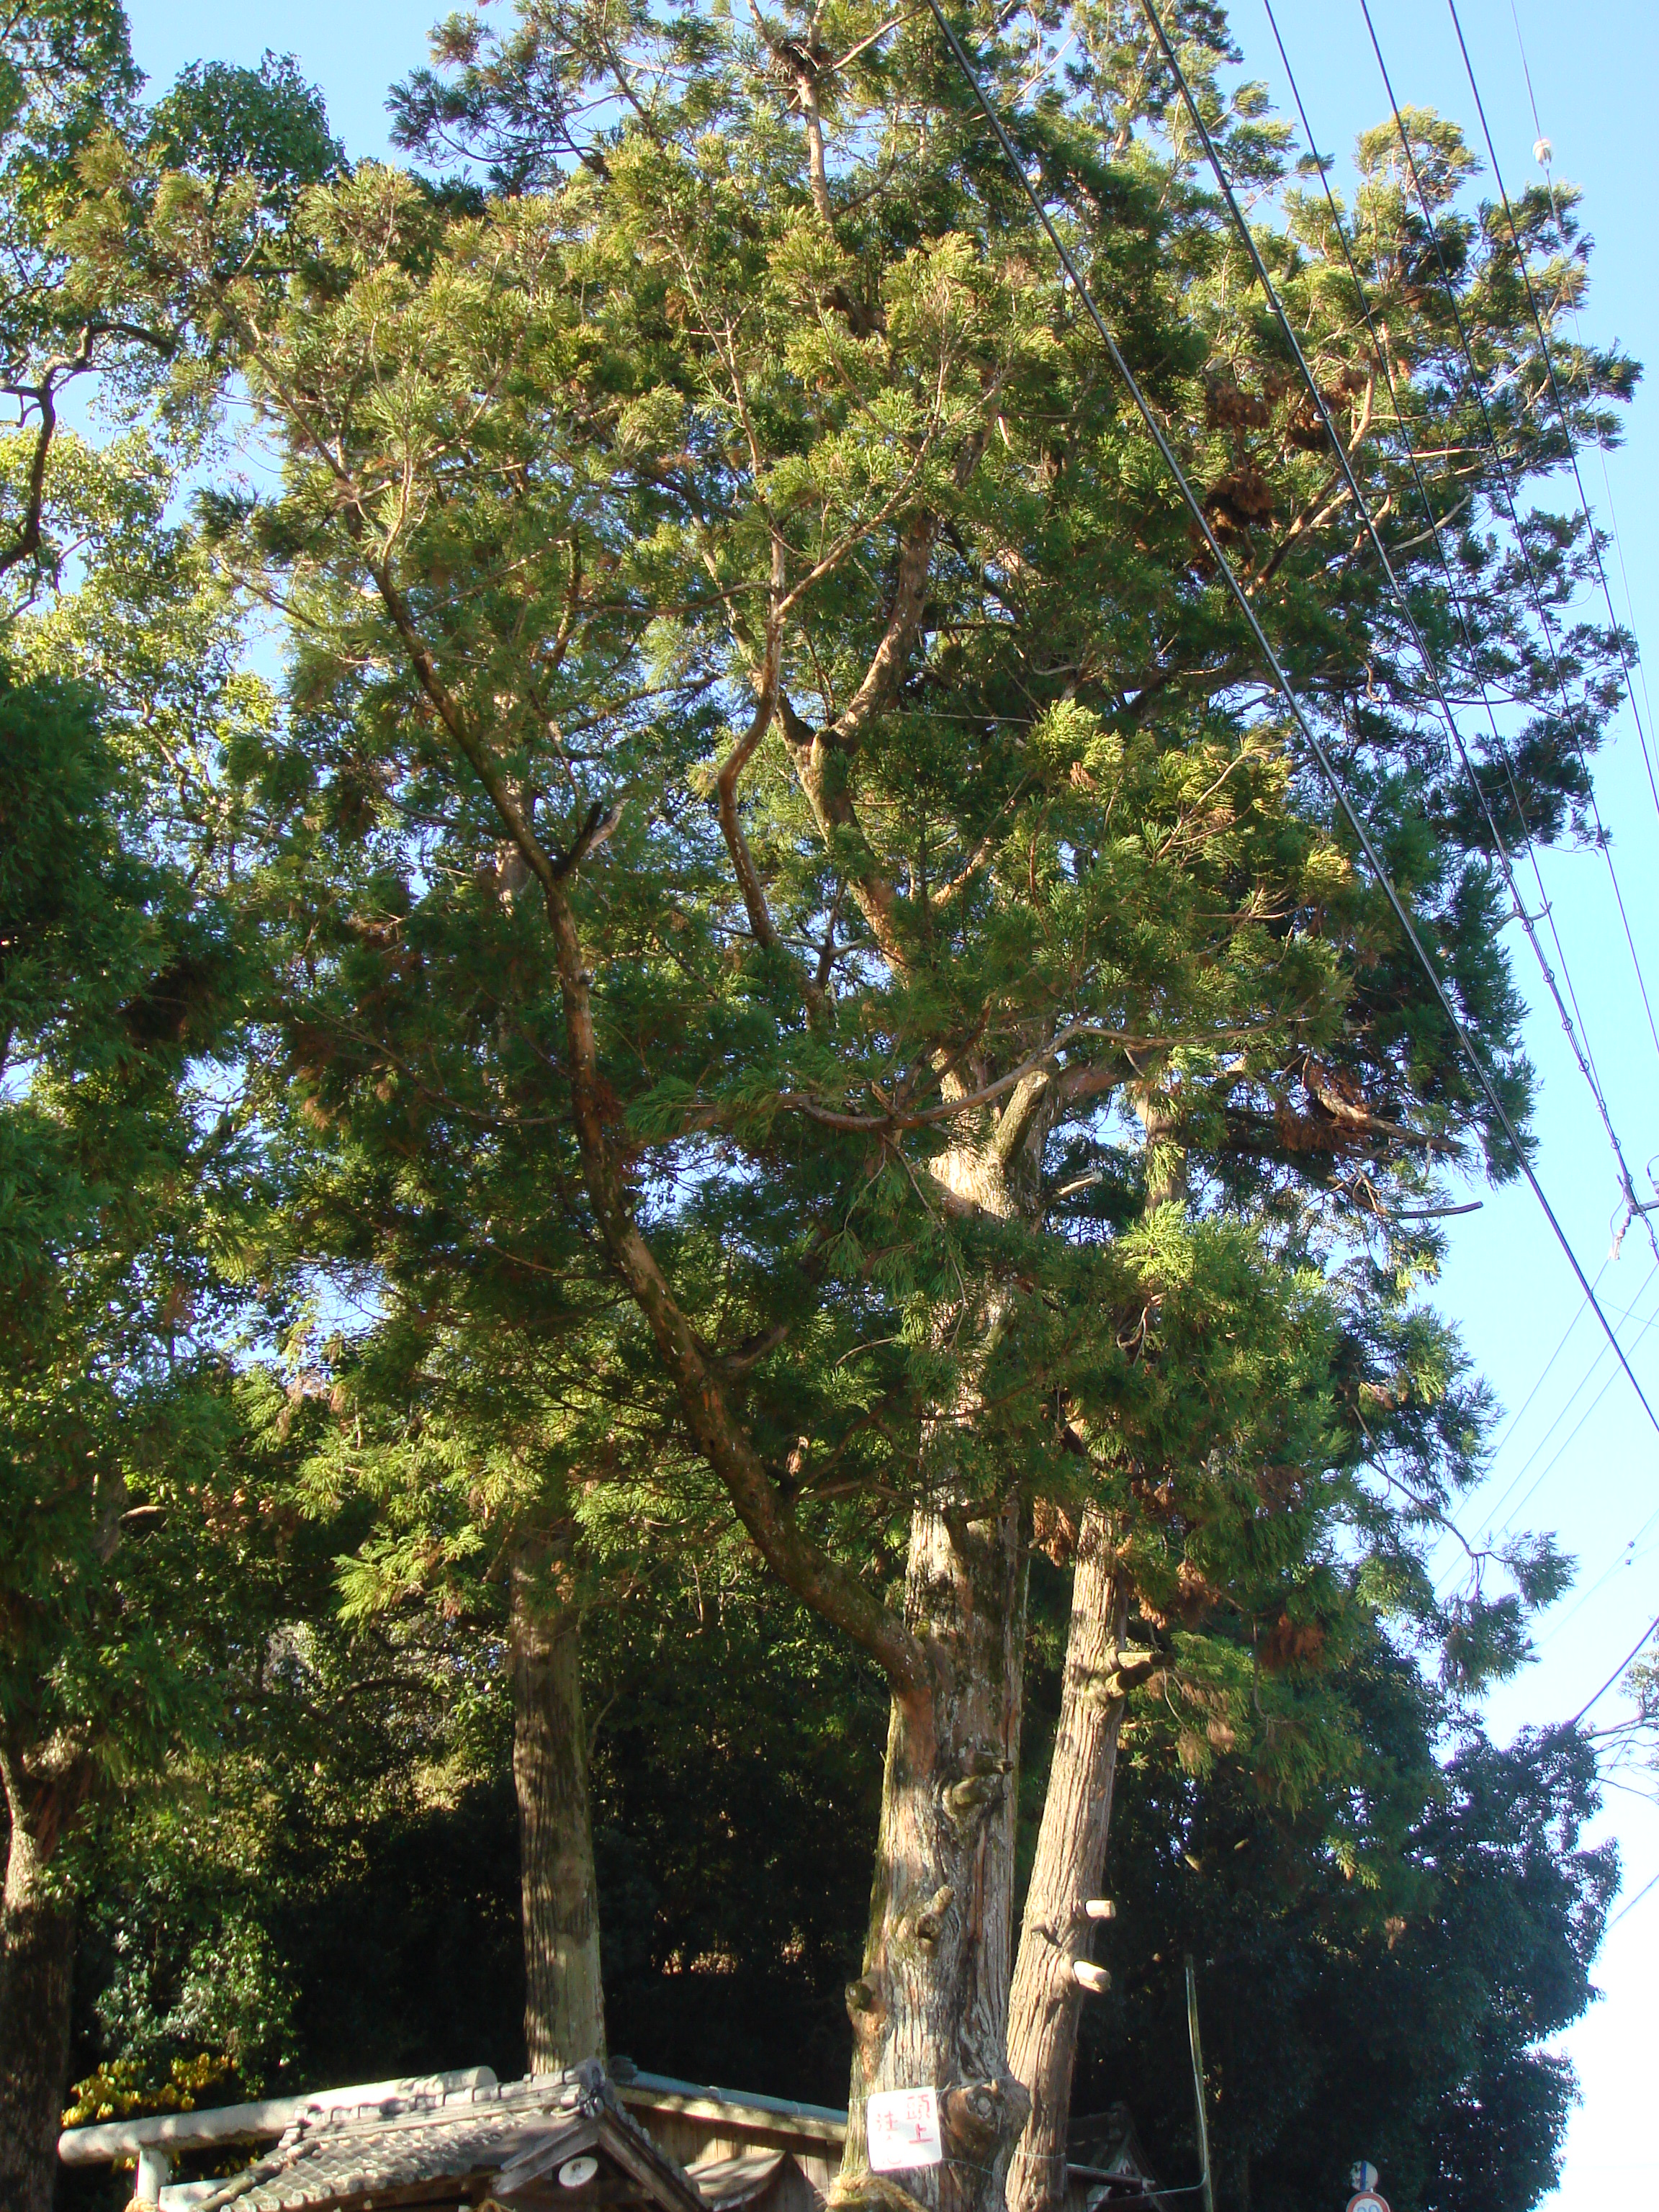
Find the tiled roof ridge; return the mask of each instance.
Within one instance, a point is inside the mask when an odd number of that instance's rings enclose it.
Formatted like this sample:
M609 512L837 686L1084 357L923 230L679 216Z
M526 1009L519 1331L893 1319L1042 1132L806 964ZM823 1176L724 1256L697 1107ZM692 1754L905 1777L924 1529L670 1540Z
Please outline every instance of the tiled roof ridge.
M464 2119L480 2110L569 2112L578 2105L568 2083L562 2100L552 2096L561 2078L550 2074L533 2090L518 2081L507 2081L447 2097L386 2097L371 2104L313 2104L293 2121L289 2135L318 2135L327 2128L373 2128L444 2119Z
M581 2068L559 2074L526 2076L516 2081L480 2083L441 2092L423 2090L372 2099L353 2106L320 2100L297 2114L276 2147L279 2151L288 2145L337 2130L371 2130L377 2127L438 2123L467 2118L484 2106L496 2112L557 2112L578 2109L595 2092L593 2081ZM621 2106L613 2094L605 2101Z
M376 2137L452 2127L459 2130L473 2121L549 2118L572 2121L602 2111L640 2138L659 2159L664 2154L619 2104L607 2075L594 2061L560 2074L526 2077L514 2083L477 2083L465 2089L383 2097L358 2106L318 2104L301 2112L266 2154L204 2203L199 2212L210 2212L284 2174L310 2157L350 2143L372 2145Z

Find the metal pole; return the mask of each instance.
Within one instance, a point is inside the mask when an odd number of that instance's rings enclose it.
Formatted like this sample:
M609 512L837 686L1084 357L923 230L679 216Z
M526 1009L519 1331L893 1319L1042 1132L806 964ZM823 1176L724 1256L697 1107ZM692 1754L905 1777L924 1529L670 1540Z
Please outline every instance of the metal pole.
M1193 2069L1204 2212L1214 2212L1207 2129L1205 2087L1194 1960L1190 1953L1185 1956L1185 1968L1189 2037Z

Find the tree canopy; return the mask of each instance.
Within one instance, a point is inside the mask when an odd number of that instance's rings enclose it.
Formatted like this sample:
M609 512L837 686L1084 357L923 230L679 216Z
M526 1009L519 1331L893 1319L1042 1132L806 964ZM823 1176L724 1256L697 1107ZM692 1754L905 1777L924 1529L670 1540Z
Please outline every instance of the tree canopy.
M1054 1823L1075 1825L1070 1698L1111 1709L1104 1787L1075 1858L1098 1868L1116 1759L1129 1984L1085 2041L1091 2083L1115 2068L1164 2156L1183 2150L1169 2052L1173 1945L1200 1953L1221 2022L1217 2171L1312 2203L1342 2128L1382 2126L1331 2100L1328 2047L1374 2009L1398 2204L1449 2203L1477 2171L1532 2202L1547 2184L1566 2091L1534 2046L1585 2003L1612 1876L1577 1846L1594 1794L1573 1735L1494 1748L1472 1702L1563 1584L1547 1540L1438 1596L1425 1565L1481 1460L1490 1399L1425 1291L1456 1176L1504 1179L1518 1161L1103 353L1097 332L926 15L526 3L510 26L457 18L394 97L400 166L351 164L297 64L199 63L146 105L118 15L33 14L7 33L1 191L17 227L0 330L21 419L0 457L0 1256L27 1322L5 1352L6 1463L30 1531L3 1567L0 1692L14 1875L0 1955L0 2062L29 2081L33 2145L0 2127L0 2166L46 2206L40 2162L68 2033L71 1899L82 1898L82 2108L524 2051L538 2066L656 2034L647 2063L714 2045L752 2073L838 2103L851 2014L848 2202L871 2202L862 2100L884 2087L934 2082L955 2148L912 2181L927 2212L988 2212L1064 2150L1066 2093L1028 2063L1029 2014L1078 2013L1076 1899L1049 1900ZM1517 250L1553 273L1556 317L1577 295L1571 207L1519 209L1518 246L1468 191L1473 161L1455 124L1419 111L1362 140L1341 231L1213 9L1173 9L1203 110L1317 382L1310 394L1249 264L1139 11L1114 0L1073 10L1064 70L1042 23L963 16L1018 149L1316 720L1507 1109L1530 1108L1496 829L1517 847L1589 836L1589 762L1613 711L1623 641L1568 611L1595 554L1583 526L1527 514L1568 438L1608 440L1638 372L1557 333L1565 427L1527 409L1536 362ZM480 2051L441 2051L410 1958L413 1929L459 1966ZM1501 694L1516 734L1449 744L1424 640L1454 690ZM1254 1977L1270 1978L1285 2031L1270 2054L1244 2035ZM58 422L58 392L94 386L105 431ZM397 1971L356 1981L343 1962L379 1943ZM1362 486L1403 595L1357 519Z

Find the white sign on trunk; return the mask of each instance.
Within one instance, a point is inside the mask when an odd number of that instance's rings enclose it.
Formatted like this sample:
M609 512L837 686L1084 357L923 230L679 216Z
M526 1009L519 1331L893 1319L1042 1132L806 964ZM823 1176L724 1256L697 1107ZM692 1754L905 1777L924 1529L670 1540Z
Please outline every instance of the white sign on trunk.
M866 2128L869 2165L879 2172L939 2165L942 2159L937 2095L933 2087L876 2093L866 2102Z

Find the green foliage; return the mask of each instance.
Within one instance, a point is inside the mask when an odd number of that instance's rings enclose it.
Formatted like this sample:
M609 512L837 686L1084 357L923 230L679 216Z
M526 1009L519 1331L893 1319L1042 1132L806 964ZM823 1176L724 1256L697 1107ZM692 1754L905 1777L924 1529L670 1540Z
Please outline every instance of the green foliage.
M239 356L288 472L279 496L212 495L212 533L232 574L292 617L291 724L240 757L267 839L258 896L289 949L280 1016L295 1088L265 1097L273 1121L300 1109L329 1144L295 1135L334 1258L460 1334L443 1362L452 1388L529 1271L559 1284L577 1361L611 1360L667 1421L673 1384L628 1321L603 1355L574 1311L596 1198L570 1120L567 1040L526 848L475 776L516 798L547 854L568 853L603 818L607 842L570 874L618 1164L677 1302L742 1375L734 1412L763 1461L902 1512L928 1407L953 1401L984 1355L982 1328L946 1322L990 1279L1005 1376L997 1418L960 1441L974 1483L1076 1486L1053 1449L1058 1407L1100 1438L1094 1477L1133 1523L1139 1482L1180 1493L1146 1543L1219 1589L1243 1503L1196 1473L1216 1460L1313 1467L1280 1547L1334 1510L1382 1541L1401 1522L1352 1478L1364 1462L1437 1450L1412 1510L1432 1513L1469 1457L1468 1395L1442 1423L1361 1416L1364 1385L1407 1407L1392 1377L1332 1374L1413 1327L1398 1269L1432 1257L1420 1237L1376 1261L1364 1244L1394 1197L1432 1188L1425 1164L1492 1135L1441 1016L1257 694L1224 609L1042 247L912 22L862 53L824 94L833 176L814 183L769 52L720 17L633 18L620 48L580 10L531 11L503 45L459 25L444 35L458 75L410 93L408 133L454 129L494 161L499 191L473 216L380 168L304 195L276 264L233 250L242 219L200 177L137 165L80 226L88 267L160 287ZM1375 575L1330 556L1320 459L1228 258L1233 252L1111 9L1087 28L1072 100L1044 98L1019 124L1282 632L1296 673L1343 741L1384 844L1519 1110L1527 1088L1491 872L1416 697ZM1382 493L1403 469L1329 254L1290 207L1297 306ZM1101 1218L1135 1098L1155 1099L1202 1219L1195 1261ZM1399 274L1408 211L1384 179L1364 211L1375 283L1413 358L1420 434L1451 434L1434 312ZM941 1204L958 1151L1006 1138L1018 1204L998 1222ZM707 802L757 685L765 703L741 798L715 827ZM1179 1330L1171 1267L1198 1314L1228 1312L1241 1267L1261 1293L1240 1328ZM1268 182L1278 156L1259 100L1241 95L1226 128ZM1468 313L1513 349L1491 306L1493 247L1464 256ZM1528 662L1525 614L1499 594L1485 649ZM1542 812L1583 796L1566 753L1537 766ZM896 576L924 549L927 600L899 632ZM579 147L565 124L607 84L618 120ZM1091 99L1117 103L1113 160L1089 150ZM1403 549L1413 588L1437 592L1428 552ZM517 1310L545 1350L547 1291ZM1312 1319L1316 1274L1344 1317ZM1012 76L1018 40L987 55Z
M149 137L159 158L170 169L186 169L204 177L210 189L222 190L234 178L253 177L266 187L266 207L276 215L287 214L301 191L344 170L343 150L330 133L321 95L301 76L295 58L266 52L257 71L202 61L187 67L150 112Z
M839 1984L860 1929L881 1701L869 1665L743 1565L733 1504L798 1548L793 1582L891 1616L912 1511L1021 1498L1062 1559L1085 1506L1106 1513L1156 1670L1136 1701L1121 1854L1133 1896L1119 2024L1164 2087L1110 2054L1172 2158L1170 1943L1192 1942L1223 2027L1221 2142L1297 2203L1324 2191L1335 2133L1373 2118L1326 2069L1332 2039L1374 2032L1395 2133L1371 2153L1427 2208L1474 2178L1485 2112L1503 2114L1501 2171L1516 2201L1537 2192L1565 2093L1534 2045L1581 2006L1607 1870L1577 1851L1589 1776L1575 1741L1511 1755L1468 1733L1460 1699L1524 1656L1526 1615L1561 1573L1547 1546L1438 1605L1422 1565L1478 1464L1489 1407L1454 1334L1422 1303L1439 1250L1401 1204L1515 1170L1436 1001L1286 726L1156 457L929 20L531 2L510 26L457 17L398 97L407 149L468 175L349 169L294 65L198 64L141 118L112 17L60 91L21 31L5 187L33 253L7 338L37 409L2 455L15 659L0 769L0 1000L17 1064L0 1107L0 1264L36 1299L6 1390L11 1501L32 1527L5 1573L0 1712L106 1773L166 1781L99 1816L81 2018L88 2097L167 2095L176 2069L225 2068L226 2093L518 2055L513 1850L503 1781L505 1572L551 1533L600 1713L594 1767L612 2037L647 2062L834 2097ZM1447 754L1327 456L1137 15L1110 0L1078 10L1064 76L1032 72L1042 31L981 14L967 28L1044 189L1523 1119L1530 1073L1487 830ZM1584 766L1613 710L1616 641L1576 623L1558 697L1485 461L1431 244L1382 137L1367 138L1352 216L1360 272L1395 357L1371 359L1328 224L1217 9L1176 9L1179 36L1452 692L1490 681L1523 724L1513 759L1519 838L1582 834ZM1511 250L1471 212L1455 126L1411 117L1459 301L1523 485L1562 457L1520 394L1535 359ZM1410 514L1404 433L1462 460L1453 590ZM47 438L53 379L110 369L122 441ZM1576 430L1608 437L1634 367L1562 346ZM230 474L209 418L234 379L270 463L257 486ZM1522 528L1563 614L1590 556L1547 514ZM285 653L279 700L246 667L243 617L275 615ZM1282 2036L1249 2035L1244 1991L1259 1966ZM1456 2002L1425 2003L1432 1937L1455 1966ZM1379 1619L1443 1669L1428 1688L1381 1639ZM65 315L100 343L42 366Z
M1373 1632L1339 1662L1363 1762L1291 1803L1224 1749L1200 1778L1184 1770L1148 1694L1126 1740L1108 1884L1121 1909L1105 1942L1116 1986L1088 2015L1078 2110L1127 2100L1164 2179L1180 2183L1194 2170L1181 1956L1197 1956L1220 2200L1318 2207L1339 2190L1356 2154L1374 2159L1403 2211L1534 2201L1547 2186L1571 2095L1570 2078L1540 2047L1582 2009L1614 1870L1577 1832L1592 1803L1594 1762L1582 1737L1525 1738L1505 1752L1450 1717L1443 1699ZM320 1609L315 1629L249 1640L266 1654L240 1745L194 1771L180 1802L152 1797L105 1839L82 1969L80 2071L88 2092L139 2072L155 2090L203 2051L240 2053L239 2073L211 2095L281 2090L485 2060L506 2072L521 2063L514 1811L501 1778L506 1686L486 1644L452 1672L446 1638L410 1622L371 1656L327 1622L328 1531L295 1532L304 1553L264 1586L273 1606L309 1589ZM886 1696L881 1680L730 1555L590 1615L586 1632L596 1713L595 1795L611 2040L647 2068L836 2104L842 2087L842 1986L858 1951L878 1795ZM457 1680L484 1674L492 1722L457 1735L448 1717ZM1057 1680L1036 1673L1028 1738L1038 1781ZM1039 1565L1038 1615L1064 1607L1063 1580Z
M1218 2202L1316 2208L1339 2194L1356 2156L1378 2165L1390 2203L1417 2212L1534 2203L1554 2186L1573 2087L1571 2066L1544 2046L1592 2000L1589 1971L1617 1881L1611 1847L1588 1848L1580 1832L1596 1805L1595 1753L1581 1735L1528 1734L1504 1751L1463 1722L1442 1754L1446 1711L1411 1668L1374 1637L1344 1667L1360 1735L1360 1762L1296 1806L1268 1798L1230 1762L1198 1788L1131 1736L1115 1821L1109 1881L1121 1912L1104 1944L1115 1988L1085 2019L1075 2104L1084 2112L1127 2100L1163 2179L1175 2184L1195 2169L1182 1958L1190 1951L1197 1965Z
M53 246L53 234L77 196L76 160L97 130L131 124L140 76L131 59L125 15L117 0L39 0L9 14L0 44L0 198L6 209L9 249L7 283L0 295L0 355L12 380L42 341L62 329L61 303L53 298L65 264Z
M54 1758L120 1770L153 1757L185 1721L199 1674L177 1641L173 1595L191 1585L195 1493L231 1447L236 1417L211 1341L228 1308L211 1261L216 1180L235 1164L227 1131L197 1122L178 1087L187 1056L214 1041L231 968L220 914L134 849L125 809L131 794L87 696L57 684L0 679L0 884L5 1090L0 1103L0 1276L13 1316L0 1361L0 1472L9 1528L0 1652L0 1721L15 1759L52 1744Z

